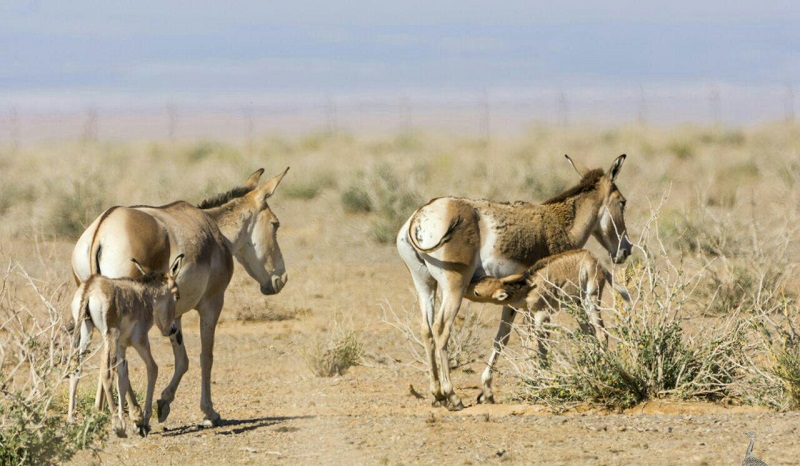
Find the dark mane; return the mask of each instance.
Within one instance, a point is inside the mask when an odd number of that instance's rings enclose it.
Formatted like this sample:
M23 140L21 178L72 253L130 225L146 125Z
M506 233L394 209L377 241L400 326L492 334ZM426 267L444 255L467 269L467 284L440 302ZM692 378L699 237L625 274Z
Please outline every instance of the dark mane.
M232 189L227 192L213 196L204 200L196 206L201 209L207 209L220 206L234 199L242 197L253 190L254 187L239 186Z
M601 169L593 169L586 173L582 178L579 184L556 196L542 203L545 205L563 202L570 198L594 189L600 178L604 175L604 171Z

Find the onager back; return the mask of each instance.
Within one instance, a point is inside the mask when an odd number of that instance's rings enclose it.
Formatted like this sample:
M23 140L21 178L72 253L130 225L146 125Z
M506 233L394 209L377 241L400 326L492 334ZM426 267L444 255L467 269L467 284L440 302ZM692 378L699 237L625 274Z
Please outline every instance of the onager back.
M485 277L502 277L522 272L544 257L583 247L591 236L595 237L610 254L613 262L621 263L629 256L632 246L627 237L624 216L625 199L614 183L625 159L625 154L616 158L607 173L600 169L580 170L566 157L582 178L576 186L541 204L525 202L503 203L481 200L448 197L435 199L416 210L401 228L397 237L397 248L411 275L418 295L422 319L421 332L429 368L430 390L436 403L452 410L463 409L463 403L455 393L450 376L447 346L452 326L469 283ZM483 385L479 402L493 402L491 386L493 366L500 352L516 313L510 306L504 306L500 325L491 356L482 377ZM434 309L437 290L442 294L439 309Z
M563 298L568 299L581 304L589 319L591 326L582 326L583 330L594 335L607 345L608 339L599 310L604 286L607 281L620 294L625 301L630 301L630 296L623 286L615 284L611 274L597 259L592 253L584 249L578 249L548 257L539 261L523 273L500 278L486 277L470 284L464 297L470 300L510 306L517 309L525 306L529 312L527 316L533 319L540 357L545 358L546 353L544 324L550 320L549 311L559 306Z
M142 274L141 279L112 279L96 274L80 285L72 302L72 311L76 324L73 344L78 350L78 366L70 378L70 392L68 421L74 420L77 385L80 379L81 357L87 350L91 340L93 328L97 327L104 339L104 349L101 365L101 382L112 416L116 409L112 394L112 381L114 373L118 373L118 392L119 400L118 413L113 422L116 435L125 437L124 404L126 393L130 404L130 415L140 435L145 436L149 433L152 401L158 370L150 349L148 333L154 322L164 337L176 334L175 313L179 292L176 280L184 255L180 254L174 259L168 273L152 272L146 273L136 259L131 260ZM132 345L145 363L147 372L147 386L144 413L138 403L129 382L125 350ZM101 407L99 398L94 401L97 408Z

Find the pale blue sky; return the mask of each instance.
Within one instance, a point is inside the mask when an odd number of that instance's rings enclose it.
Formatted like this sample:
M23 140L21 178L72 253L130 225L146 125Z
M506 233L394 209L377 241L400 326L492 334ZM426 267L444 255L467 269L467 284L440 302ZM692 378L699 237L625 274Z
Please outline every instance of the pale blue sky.
M81 0L12 2L0 0L0 92L5 98L40 93L92 92L96 101L103 93L142 96L192 92L213 93L320 93L473 91L487 89L587 86L681 86L717 83L741 86L779 86L800 80L800 10L796 1L746 2L673 0L666 5L628 0L593 2L567 0L556 2L427 1L381 2L360 0L338 3L322 1L264 2L137 1L111 2Z

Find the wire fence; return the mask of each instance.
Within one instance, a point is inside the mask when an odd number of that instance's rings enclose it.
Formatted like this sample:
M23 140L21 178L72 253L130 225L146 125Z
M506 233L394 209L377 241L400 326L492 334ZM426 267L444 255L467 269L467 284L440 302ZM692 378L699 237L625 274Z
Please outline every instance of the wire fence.
M414 96L408 95L371 97L326 95L316 100L310 99L236 103L168 102L162 105L130 107L89 104L80 109L50 111L9 104L4 115L0 115L0 143L14 146L41 141L80 140L192 139L203 138L250 142L264 134L300 134L314 131L364 133L393 133L418 129L488 137L518 133L536 123L566 127L585 124L608 126L631 124L650 125L700 124L705 125L742 125L795 118L795 96L791 83L781 87L751 89L710 87L703 91L653 90L639 89L614 93L587 90L526 93L482 91L458 96Z

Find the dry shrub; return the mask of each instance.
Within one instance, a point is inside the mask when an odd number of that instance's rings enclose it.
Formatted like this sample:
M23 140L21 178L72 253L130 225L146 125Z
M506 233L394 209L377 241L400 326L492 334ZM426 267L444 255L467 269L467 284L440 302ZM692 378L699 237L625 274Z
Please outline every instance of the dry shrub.
M336 187L336 181L333 173L320 171L304 177L300 179L296 178L281 188L280 192L284 195L291 199L308 200L314 199L325 189Z
M330 377L343 374L349 367L357 365L361 362L364 352L363 346L356 332L345 328L340 322L335 321L332 328L327 333L326 337L318 337L311 346L307 347L301 351L301 355L309 368L317 377Z
M611 343L606 349L596 338L553 324L547 361L542 361L531 351L507 355L520 382L519 397L543 403L558 411L586 403L612 408L627 408L645 400L664 397L718 399L729 396L739 368L742 364L746 325L737 315L732 315L713 327L707 327L695 335L688 335L681 326L682 319L691 309L700 276L686 274L684 264L675 264L660 240L651 233L657 218L657 209L643 231L641 244L625 269L627 285L632 297L630 305L615 301L614 307L603 310ZM517 326L525 348L535 348L536 338L529 326Z
M54 304L63 290L63 286L50 290L43 289L19 267L9 267L5 273L0 293L0 383L0 465L48 464L66 462L79 450L91 447L96 441L104 439L107 432L107 415L93 411L90 401L83 398L78 406L78 422L71 424L66 423L66 404L61 396L74 352L60 312ZM18 283L21 279L42 306L29 307L19 296Z
M371 215L370 235L377 243L389 243L394 241L398 230L420 203L422 198L414 187L418 174L414 173L399 176L390 165L383 163L374 165L368 172L358 174L356 179L343 193L341 199L344 210L351 213L367 213Z
M448 343L448 353L449 365L451 370L463 368L476 361L483 341L480 337L482 324L481 312L473 309L472 303L466 303L460 311L451 331ZM418 313L413 317L404 306L398 315L388 301L381 304L383 314L381 318L381 322L397 330L413 358L412 364L425 371L428 363L424 345L419 334L420 323Z
M49 217L50 231L54 236L76 239L103 210L111 206L106 194L107 186L104 178L97 174L91 174L75 179L65 187L52 194L55 199L50 210Z
M294 310L284 309L274 309L264 298L260 304L256 299L254 304L252 300L243 300L239 306L235 314L235 319L242 322L252 323L259 322L276 322L297 319L303 316L310 314L311 310L307 308L295 308Z

